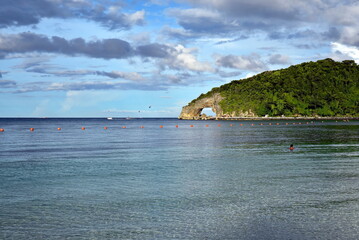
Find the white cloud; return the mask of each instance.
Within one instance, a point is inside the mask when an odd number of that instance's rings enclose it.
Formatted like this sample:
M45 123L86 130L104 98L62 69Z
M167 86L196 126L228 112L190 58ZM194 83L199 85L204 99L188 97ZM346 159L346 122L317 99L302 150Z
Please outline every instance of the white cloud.
M312 0L309 5L307 0L274 0L270 1L260 0L250 0L252 1L244 0L185 0L190 3L196 6L202 6L208 8L214 9L223 13L228 16L228 15L250 18L257 17L265 19L271 18L271 20L279 19L287 21L293 21L297 20L301 18L306 21L305 18L309 18L313 16L319 8L324 8L328 3L324 4L321 0Z
M332 51L335 54L340 54L343 56L336 56L341 59L342 59L346 57L355 60L358 64L359 62L359 50L357 47L349 46L340 43L334 42L331 43Z
M359 20L359 2L348 5L336 6L329 9L326 13L328 19L335 24L339 24L347 26L357 25Z
M219 19L221 17L219 13L205 9L197 8L192 8L190 9L172 9L168 10L168 13L182 17L186 17L203 18L217 18Z
M202 34L200 33L215 34L224 33L228 34L229 32L237 30L241 27L237 20L233 18L229 18L217 11L212 11L207 9L195 8L190 9L171 9L167 11L168 15L175 17L177 20L178 24L191 33Z
M348 27L344 27L342 30L340 38L340 42L351 45L359 46L359 26L346 26Z
M255 74L256 76L256 73L250 72L251 73L247 73L243 79L249 78L254 76Z
M197 50L194 48L186 48L182 45L178 44L180 45L175 46L169 50L168 54L170 54L165 58L160 60L160 65L167 65L170 69L187 70L201 72L214 72L214 68L207 62L202 62L197 60L195 56L192 54Z
M136 81L145 81L145 78L140 74L136 72L128 72L116 71L106 72L102 71L97 71L96 74L106 76L112 78L122 78L127 80Z
M139 25L143 23L145 16L145 11L141 10L143 11L138 11L132 14L126 14L124 15L128 18L127 19L129 25L133 25L137 24Z
M215 56L216 60L216 64L221 67L231 68L245 70L249 70L258 72L266 70L268 68L265 63L261 60L261 57L257 54L253 53L253 54L246 56L227 55L225 56Z
M275 55L271 55L269 59L269 63L272 64L288 64L290 61L288 56L279 54L273 54Z

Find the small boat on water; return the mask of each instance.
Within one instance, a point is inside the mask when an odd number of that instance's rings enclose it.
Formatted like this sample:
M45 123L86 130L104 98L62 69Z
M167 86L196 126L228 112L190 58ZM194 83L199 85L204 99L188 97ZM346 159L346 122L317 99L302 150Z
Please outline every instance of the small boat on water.
M107 117L107 120L113 120L113 118L111 117Z

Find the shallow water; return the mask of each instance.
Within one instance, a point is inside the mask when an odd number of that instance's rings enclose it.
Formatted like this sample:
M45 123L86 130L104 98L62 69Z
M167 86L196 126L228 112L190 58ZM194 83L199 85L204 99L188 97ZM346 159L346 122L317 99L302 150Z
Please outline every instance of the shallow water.
M300 122L278 122L242 121L180 121L176 119L119 119L111 121L104 119L0 119L0 128L6 129L0 135L0 239L359 239L359 122ZM289 144L294 144L296 150L288 151ZM34 133L28 130L34 126Z

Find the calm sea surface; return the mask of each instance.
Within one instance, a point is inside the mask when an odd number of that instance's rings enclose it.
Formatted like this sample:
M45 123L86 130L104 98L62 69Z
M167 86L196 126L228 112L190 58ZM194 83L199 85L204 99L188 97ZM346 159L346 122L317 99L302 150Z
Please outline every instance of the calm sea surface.
M6 130L0 133L0 239L320 239L359 239L359 121L344 122L326 121L305 122L289 121L287 126L285 121L253 121L182 121L175 119L117 119L110 121L106 119L0 119L0 127ZM294 144L295 150L289 151L289 144ZM36 128L32 133L28 128Z

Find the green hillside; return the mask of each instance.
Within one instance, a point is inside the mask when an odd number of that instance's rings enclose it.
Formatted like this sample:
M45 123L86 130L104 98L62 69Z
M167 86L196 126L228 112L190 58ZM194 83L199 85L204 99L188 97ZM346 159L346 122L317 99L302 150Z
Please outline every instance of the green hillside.
M225 98L219 103L225 113L242 112L250 110L259 116L318 116L335 117L340 116L359 117L359 66L354 61L348 60L341 62L337 62L331 59L325 59L314 62L308 62L291 66L285 69L264 72L253 77L241 80L236 80L229 83L213 89L207 93L192 101L189 105L202 98L210 96L214 93L219 93Z

